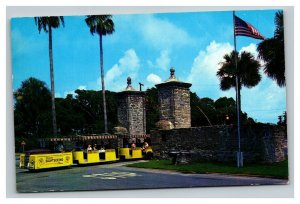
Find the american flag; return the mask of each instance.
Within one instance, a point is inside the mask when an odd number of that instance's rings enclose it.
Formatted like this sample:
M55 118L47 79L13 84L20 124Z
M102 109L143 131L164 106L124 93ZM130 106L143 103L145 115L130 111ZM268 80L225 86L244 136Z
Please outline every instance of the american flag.
M250 24L244 21L238 17L236 16L234 16L235 22L235 36L245 36L252 37L252 38L264 40L265 38L258 32L256 28L255 28Z

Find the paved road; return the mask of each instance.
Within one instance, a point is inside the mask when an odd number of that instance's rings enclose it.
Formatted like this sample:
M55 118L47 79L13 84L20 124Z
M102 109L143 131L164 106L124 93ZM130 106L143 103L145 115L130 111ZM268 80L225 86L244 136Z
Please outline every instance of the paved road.
M220 186L260 185L287 184L288 180L273 179L253 177L235 176L216 174L185 174L169 171L142 169L126 167L125 168L124 163L115 163L113 164L99 165L79 167L75 167L63 169L32 173L26 170L17 168L16 182L17 184L17 192L29 192L74 191L78 190L82 191L87 190L101 190L124 189L138 189L161 188L205 187Z

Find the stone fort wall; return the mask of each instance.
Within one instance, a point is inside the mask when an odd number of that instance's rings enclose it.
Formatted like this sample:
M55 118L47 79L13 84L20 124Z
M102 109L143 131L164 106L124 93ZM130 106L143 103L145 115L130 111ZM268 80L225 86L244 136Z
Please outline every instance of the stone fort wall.
M238 144L235 127L227 126L213 126L211 127L200 127L184 128L168 130L156 130L151 132L151 139L155 157L163 159L169 159L169 152L173 150L188 150L193 152L192 156L194 160L201 161L236 162L236 153ZM252 126L243 126L241 130L241 150L244 155L244 163L258 162L267 163L279 162L285 159L286 135L286 130L282 127L267 125L256 125Z
M236 126L191 127L190 90L191 84L177 80L174 74L176 69L170 68L170 77L162 83L157 84L160 115L160 122L157 128L165 130L155 130L151 131L151 140L154 153L157 158L169 158L169 152L173 150L189 150L194 160L205 161L218 161L222 162L229 161L236 161L236 153L238 149L237 133ZM285 159L286 139L286 129L276 126L260 124L256 124L251 126L242 126L241 131L241 150L243 153L244 163L253 162L273 163L281 161ZM128 85L126 89L118 94L118 119L121 126L127 129L129 135L142 135L146 133L145 93L140 91L135 91L131 85L131 78L128 76L127 83Z

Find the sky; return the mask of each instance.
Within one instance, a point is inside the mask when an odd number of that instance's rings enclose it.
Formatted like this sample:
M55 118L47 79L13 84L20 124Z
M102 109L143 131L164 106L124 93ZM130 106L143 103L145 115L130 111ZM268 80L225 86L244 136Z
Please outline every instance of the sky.
M215 100L221 97L235 97L235 90L223 91L219 89L219 80L216 75L225 54L230 53L234 48L233 25L232 11L210 12L166 13L114 15L115 33L103 37L105 84L106 90L119 92L125 89L128 75L132 78L132 84L135 89L139 89L139 82L144 84L143 90L150 88L168 79L171 67L175 68L175 76L181 81L192 83L191 91L196 93L201 98L208 97ZM53 30L53 53L55 88L55 97L64 97L68 94L73 94L76 89L101 90L99 47L99 36L91 34L84 20L86 16L64 16L65 26ZM50 90L50 77L48 43L48 35L43 31L39 34L33 18L12 18L11 23L12 56L13 90L20 88L22 82L30 77L34 77L45 82ZM260 68L262 79L256 87L249 89L243 87L241 91L241 105L242 111L247 112L248 116L259 122L270 123L277 123L279 117L286 109L286 88L279 88L274 81L267 77ZM261 34L267 38L273 37L275 28L274 17L277 10L261 10L243 11L236 11L236 15L254 26ZM261 41L249 37L237 36L237 50L251 52L257 58L256 46Z

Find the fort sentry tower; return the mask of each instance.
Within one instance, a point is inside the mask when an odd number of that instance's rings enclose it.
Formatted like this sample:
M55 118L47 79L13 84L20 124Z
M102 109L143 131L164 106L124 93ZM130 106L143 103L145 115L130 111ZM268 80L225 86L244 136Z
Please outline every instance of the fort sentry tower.
M132 135L142 135L146 134L146 123L145 100L145 93L141 91L137 91L132 87L131 83L131 79L129 76L127 79L127 86L125 90L121 92L118 93L118 120L121 126L126 128L127 129L129 134Z
M155 85L158 90L158 97L160 108L160 121L166 121L171 122L174 128L187 128L191 127L191 120L190 97L190 90L191 84L189 83L182 82L176 79L175 74L174 76L175 71L173 67L170 70L170 77L165 82Z

